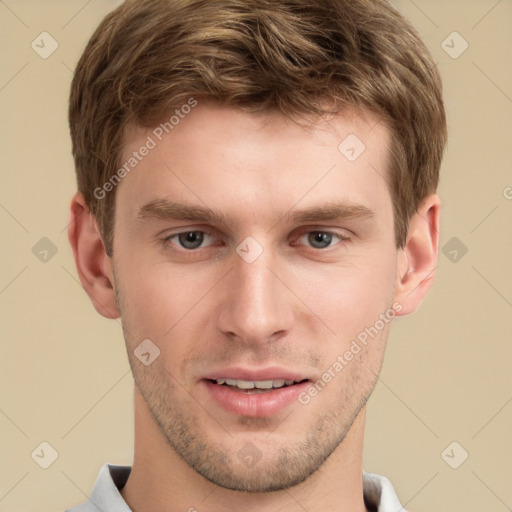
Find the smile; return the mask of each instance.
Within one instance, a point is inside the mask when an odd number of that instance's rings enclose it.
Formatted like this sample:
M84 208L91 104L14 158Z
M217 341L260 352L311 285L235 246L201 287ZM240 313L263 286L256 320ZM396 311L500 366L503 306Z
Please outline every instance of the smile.
M303 375L287 372L280 369L273 369L266 371L255 371L226 369L213 375L208 375L199 381L205 391L207 407L217 407L230 415L254 418L271 417L284 411L298 402L299 395L306 390L314 382Z
M220 379L210 380L210 382L237 390L244 391L248 393L261 393L268 392L273 390L291 386L305 381L305 379L299 381L280 379L251 381L245 380L225 378L218 378Z

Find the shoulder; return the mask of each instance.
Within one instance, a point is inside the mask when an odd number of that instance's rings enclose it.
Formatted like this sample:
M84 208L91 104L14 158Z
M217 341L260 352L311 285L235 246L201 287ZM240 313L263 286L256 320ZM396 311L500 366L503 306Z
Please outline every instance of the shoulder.
M377 512L384 512L400 510L406 512L402 506L389 479L384 476L373 473L363 472L363 489L364 499L367 507L376 511Z
M87 500L69 509L64 512L99 512L97 511L108 512L112 511L121 512L131 512L119 491L125 485L131 470L131 466L119 466L106 463L99 471L93 488Z

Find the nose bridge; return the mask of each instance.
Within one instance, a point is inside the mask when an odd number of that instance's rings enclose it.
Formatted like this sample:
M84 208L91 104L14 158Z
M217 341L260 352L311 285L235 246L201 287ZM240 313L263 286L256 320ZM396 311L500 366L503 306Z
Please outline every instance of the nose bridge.
M282 334L291 328L293 316L293 307L283 285L270 269L274 261L269 250L264 250L254 259L244 257L244 253L240 253L240 249L248 248L242 244L237 250L238 254L234 258L234 266L230 274L226 299L222 307L219 322L219 328L225 333L238 338L245 343L263 343L267 341L276 333Z

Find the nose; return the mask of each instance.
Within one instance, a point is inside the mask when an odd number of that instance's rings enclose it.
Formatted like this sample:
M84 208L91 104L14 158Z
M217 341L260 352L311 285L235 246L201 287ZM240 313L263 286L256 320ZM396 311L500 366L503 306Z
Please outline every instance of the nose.
M218 320L218 324L220 331L231 339L247 345L259 345L282 338L291 330L294 320L296 302L293 293L286 287L286 277L270 254L266 250L254 261L249 263L236 254L233 259L234 266L227 276L222 293L223 298L221 302Z

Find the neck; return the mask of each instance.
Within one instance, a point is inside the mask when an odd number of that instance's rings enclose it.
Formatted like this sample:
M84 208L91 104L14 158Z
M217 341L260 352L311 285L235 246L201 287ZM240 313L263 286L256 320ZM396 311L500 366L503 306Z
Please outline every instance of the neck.
M144 399L135 386L134 397L135 421L135 450L133 467L127 482L120 492L129 507L135 512L195 512L243 510L247 512L268 512L278 510L285 512L304 510L311 512L325 512L335 510L339 512L366 512L363 499L362 478L362 461L365 408L361 411L344 440L320 468L302 483L285 490L268 493L253 493L234 491L220 487L207 480L188 465L165 440L151 414Z

